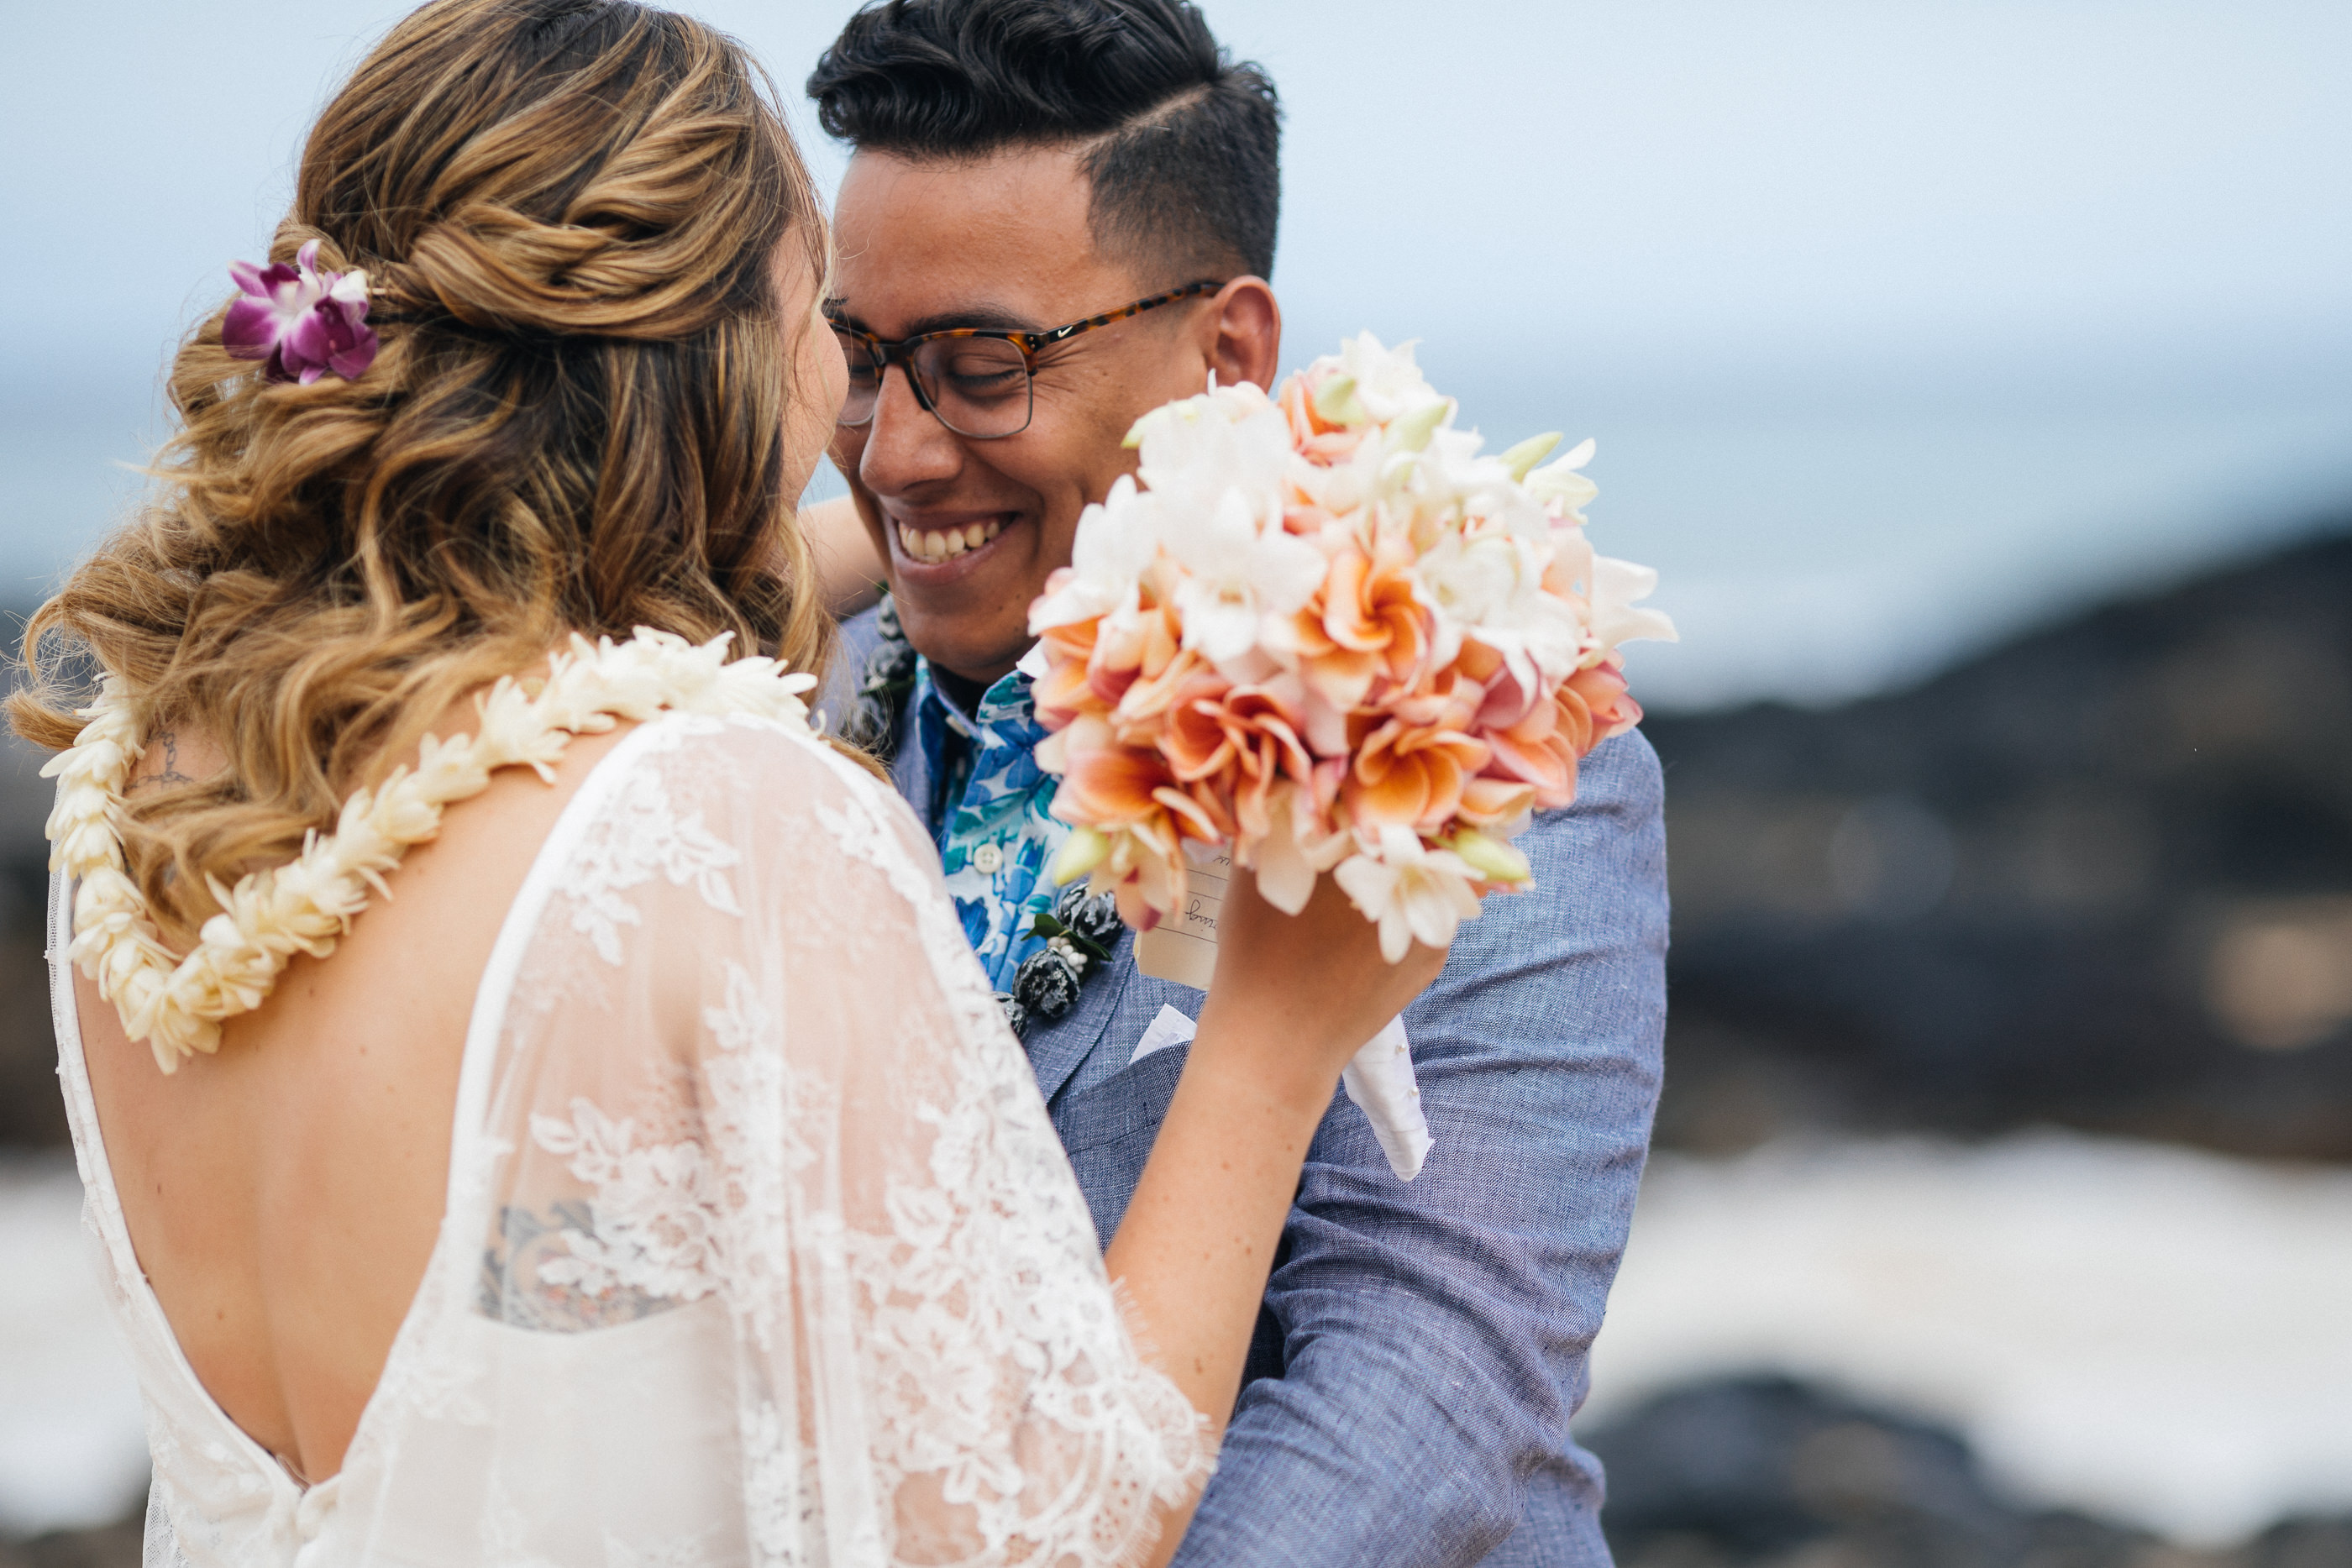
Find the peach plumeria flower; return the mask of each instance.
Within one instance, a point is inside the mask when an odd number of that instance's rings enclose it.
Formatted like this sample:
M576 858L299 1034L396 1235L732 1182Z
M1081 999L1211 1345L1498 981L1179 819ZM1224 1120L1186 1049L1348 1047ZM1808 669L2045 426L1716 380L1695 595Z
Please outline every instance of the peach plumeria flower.
M1642 605L1655 574L1595 553L1585 538L1590 441L1546 465L1557 435L1488 454L1417 367L1411 345L1390 350L1367 332L1288 380L1272 399L1253 386L1218 387L1148 413L1129 435L1138 468L1081 517L1070 566L1055 574L1030 612L1043 665L1034 686L1040 718L1054 732L1038 758L1065 779L1053 810L1076 830L1054 872L1117 894L1123 918L1146 929L1172 911L1186 887L1185 845L1225 846L1271 902L1295 912L1328 872L1371 923L1392 961L1414 940L1443 946L1486 894L1530 886L1530 866L1508 841L1535 812L1572 802L1580 758L1639 720L1616 649L1628 639L1674 636L1671 621Z

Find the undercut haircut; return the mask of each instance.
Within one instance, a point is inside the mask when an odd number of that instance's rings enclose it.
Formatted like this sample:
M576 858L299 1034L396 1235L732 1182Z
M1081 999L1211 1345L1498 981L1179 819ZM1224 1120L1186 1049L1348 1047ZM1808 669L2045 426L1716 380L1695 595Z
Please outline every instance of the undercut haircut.
M1089 226L1097 246L1168 287L1211 276L1272 275L1279 206L1279 104L1274 83L1258 65L1231 60L1195 6L1181 0L878 0L856 12L807 81L824 131L853 147L924 162L979 158L1011 148L1074 147L1090 183Z

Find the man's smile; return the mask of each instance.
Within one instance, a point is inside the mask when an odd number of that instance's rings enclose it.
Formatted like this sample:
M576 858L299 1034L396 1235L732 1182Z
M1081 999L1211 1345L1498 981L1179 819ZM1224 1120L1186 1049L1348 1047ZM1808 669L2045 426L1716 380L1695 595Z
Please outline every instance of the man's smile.
M904 517L886 507L893 554L901 570L910 568L925 577L961 575L1012 526L1020 520L1022 514L1012 510L991 512L968 511Z

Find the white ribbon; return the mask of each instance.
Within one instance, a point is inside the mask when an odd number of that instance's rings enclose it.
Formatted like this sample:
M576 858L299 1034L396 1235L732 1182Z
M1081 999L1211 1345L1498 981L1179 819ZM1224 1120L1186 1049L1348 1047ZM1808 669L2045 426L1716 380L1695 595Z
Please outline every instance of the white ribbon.
M1389 1023L1358 1052L1343 1071L1340 1080L1349 1098L1362 1111L1397 1177L1410 1182L1418 1173L1433 1145L1423 1107L1406 1032L1401 1016ZM1195 1021L1172 1006L1164 1003L1134 1049L1131 1064L1164 1049L1191 1042L1196 1032Z

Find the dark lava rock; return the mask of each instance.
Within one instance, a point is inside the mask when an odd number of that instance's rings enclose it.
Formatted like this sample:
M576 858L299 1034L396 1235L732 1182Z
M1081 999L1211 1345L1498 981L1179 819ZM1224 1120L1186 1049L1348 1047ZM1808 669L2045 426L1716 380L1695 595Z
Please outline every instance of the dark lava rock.
M143 1553L143 1507L139 1516L113 1524L91 1529L55 1531L16 1542L0 1542L0 1568L139 1568Z
M2026 1542L2026 1521L1986 1490L1963 1443L1948 1433L1850 1405L1785 1379L1753 1379L1704 1385L1664 1396L1621 1421L1582 1438L1605 1463L1609 1493L1602 1521L1621 1563L1629 1566L1764 1562L1832 1535L1868 1546L1870 1562L1939 1568L2016 1563Z
M0 722L0 1147L63 1145L69 1136L58 1086L45 956L48 852L42 830L54 799L54 784L38 776L49 755L18 740ZM0 637L13 638L21 629L16 616L0 612Z
M1787 1379L1761 1377L1715 1382L1666 1394L1615 1422L1579 1437L1606 1465L1608 1496L1601 1521L1620 1568L2352 1568L2352 1519L2286 1521L2237 1549L2206 1552L2175 1546L2138 1531L2067 1511L2038 1512L2017 1506L1986 1485L1961 1440L1934 1427L1871 1409Z
M1968 662L1914 689L1820 712L1772 706L1644 724L1665 765L1675 923L1663 1143L1705 1151L1735 1149L1793 1125L1984 1133L2039 1121L2275 1157L2352 1160L2352 535L2334 535L2151 597L2112 604Z

